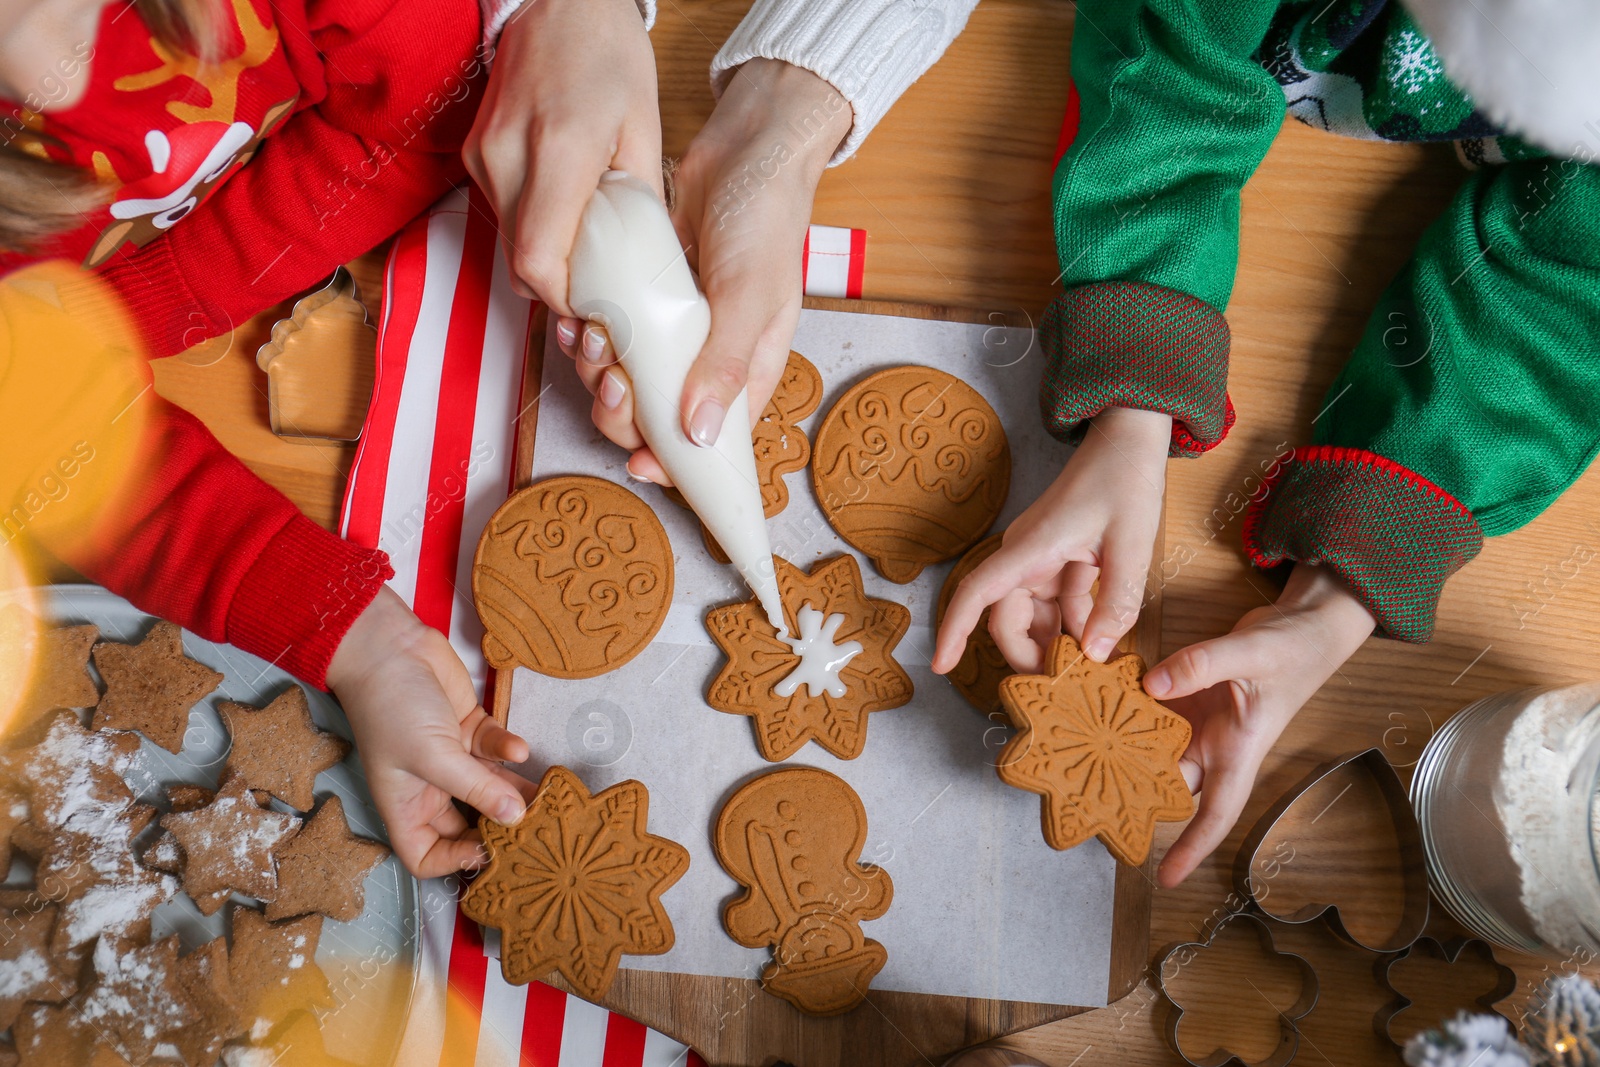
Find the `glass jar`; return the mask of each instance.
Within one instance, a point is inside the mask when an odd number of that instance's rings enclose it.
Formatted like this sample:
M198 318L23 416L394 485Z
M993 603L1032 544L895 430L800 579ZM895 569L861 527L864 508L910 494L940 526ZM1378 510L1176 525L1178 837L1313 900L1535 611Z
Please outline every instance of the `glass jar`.
M1455 714L1429 741L1417 765L1410 795L1421 829L1428 874L1434 894L1457 919L1476 934L1502 945L1555 958L1592 958L1600 946L1600 682L1575 686L1522 690L1489 696Z

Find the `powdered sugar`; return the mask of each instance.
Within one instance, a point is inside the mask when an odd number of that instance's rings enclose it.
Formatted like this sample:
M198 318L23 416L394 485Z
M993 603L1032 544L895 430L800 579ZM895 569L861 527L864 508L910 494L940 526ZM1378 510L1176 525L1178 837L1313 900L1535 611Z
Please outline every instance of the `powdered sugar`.
M0 967L0 1000L21 997L35 993L53 979L54 973L49 960L38 950L28 950L11 959L5 961L4 967Z

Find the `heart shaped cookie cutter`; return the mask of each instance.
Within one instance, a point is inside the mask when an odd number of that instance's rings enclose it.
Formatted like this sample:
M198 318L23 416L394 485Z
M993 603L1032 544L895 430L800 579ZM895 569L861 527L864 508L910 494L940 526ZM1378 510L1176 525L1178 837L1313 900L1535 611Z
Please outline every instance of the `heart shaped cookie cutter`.
M1287 1067L1297 1055L1301 1037L1297 1022L1313 1010L1321 993L1316 971L1303 956L1277 949L1270 927L1265 920L1250 912L1234 912L1218 922L1204 941L1178 944L1162 955L1155 965L1156 986L1167 1006L1164 1034L1167 1044L1177 1056L1192 1067ZM1297 964L1301 980L1299 996L1290 1008L1278 1012L1280 1035L1278 1044L1264 1060L1248 1061L1231 1049L1219 1048L1206 1056L1195 1058L1183 1046L1178 1029L1186 1009L1173 998L1168 988L1168 976L1176 974L1196 954L1211 948L1225 929L1235 923L1249 926L1258 938L1262 949L1268 956L1289 959Z
M1286 793L1260 818L1242 843L1235 861L1235 884L1239 893L1268 917L1294 926L1324 917L1331 930L1350 943L1378 954L1405 951L1422 936L1429 915L1429 891L1419 828L1404 785L1380 749L1374 748L1346 755L1322 765ZM1368 886L1371 880L1349 879L1351 855L1340 855L1333 842L1318 838L1331 830L1331 825L1318 829L1316 824L1365 777L1372 788L1357 793L1371 801L1374 791L1392 821L1398 853L1400 908L1393 932L1384 937L1361 936L1352 930L1336 901L1316 900L1285 910L1269 905L1274 881L1285 869L1327 874L1327 884L1345 889ZM1315 792L1332 794L1323 802L1317 797L1310 812L1300 802ZM1357 840L1355 847L1366 848L1366 841ZM1354 911L1347 900L1346 911Z
M1496 959L1491 945L1482 939L1459 937L1442 942L1432 937L1422 936L1406 949L1375 961L1374 974L1380 984L1392 994L1392 999L1374 1015L1374 1027L1377 1033L1397 1048L1404 1045L1393 1033L1393 1023L1398 1016L1415 1003L1399 991L1392 982L1392 971L1394 967L1417 952L1423 952L1447 964L1456 964L1466 952L1470 952L1497 972L1497 984L1491 990L1474 999L1471 1003L1484 1011L1505 1019L1515 1033L1516 1021L1494 1007L1515 992L1517 981L1516 972Z

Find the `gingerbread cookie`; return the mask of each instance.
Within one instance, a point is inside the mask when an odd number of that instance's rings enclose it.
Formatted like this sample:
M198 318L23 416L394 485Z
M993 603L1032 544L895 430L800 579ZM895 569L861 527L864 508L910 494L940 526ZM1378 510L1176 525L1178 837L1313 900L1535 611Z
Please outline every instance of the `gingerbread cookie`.
M390 854L388 847L350 832L339 796L329 796L294 836L275 847L278 893L266 902L265 918L271 920L315 912L344 923L358 919L364 908L364 880L368 872Z
M361 1067L350 1061L333 1056L326 1051L322 1036L323 1030L318 1016L311 1012L297 1012L280 1028L263 1042L247 1046L231 1045L223 1049L222 1067Z
M788 758L810 739L841 759L855 759L864 747L868 714L908 704L913 694L912 681L891 653L909 625L909 611L899 604L866 596L854 557L843 555L816 564L809 575L780 557L774 557L789 637L780 637L755 599L709 610L705 626L728 659L710 685L706 701L717 710L752 717L762 757L775 763Z
M752 429L752 440L764 513L770 519L783 511L790 498L785 476L805 467L811 456L811 443L799 423L813 412L821 401L823 387L821 375L813 364L798 352L791 351L782 376L772 396ZM702 534L708 551L720 563L730 562L708 530L702 526ZM688 503L674 487L664 491L676 503L687 509Z
M264 791L299 811L309 811L315 803L313 788L316 775L342 761L351 749L346 741L314 725L304 689L294 684L262 708L228 701L219 702L217 709L231 736L231 746L227 759L227 772L242 777L250 789Z
M839 777L816 768L794 768L767 773L742 786L723 807L714 829L714 845L720 864L747 892L724 908L723 925L733 940L748 947L772 946L774 958L761 977L763 988L811 1015L836 1015L850 1010L862 1002L869 984L887 960L885 947L863 935L860 923L883 916L892 902L893 882L883 869L859 861L868 830L866 812L857 794Z
M272 900L280 888L272 851L301 825L297 818L261 807L249 792L245 780L237 775L226 778L209 805L191 811L167 813L161 820L161 826L172 833L182 850L182 874L184 887L204 914L213 913L234 891L261 900Z
M94 981L67 1005L75 1023L133 1063L142 1065L152 1059L158 1046L173 1042L185 1029L201 1024L200 1013L190 1001L179 981L178 937L174 935L149 945L108 938L98 941L92 954Z
M869 556L882 576L899 583L912 582L926 565L955 557L983 536L1003 508L1009 488L1011 452L998 415L975 389L945 372L921 366L903 366L875 373L846 392L825 417L814 444L813 483L824 514L843 539Z
M171 1039L185 1063L194 1067L213 1067L226 1040L242 1032L240 1010L232 985L226 940L218 936L177 961L176 983L195 1015L195 1021L172 1035Z
M92 657L107 687L94 712L93 727L104 730L136 730L156 744L174 754L180 753L187 728L190 709L223 681L224 675L184 655L181 630L171 622L159 621L138 644L131 645L107 641L95 644Z
M508 826L483 817L479 824L490 861L461 898L460 908L468 918L501 929L501 965L506 981L520 985L558 970L582 996L595 1001L610 988L623 954L656 955L669 951L674 943L673 927L659 899L689 868L689 853L679 844L647 832L648 792L640 782L628 780L592 796L573 772L555 765L544 776L537 795L517 824Z
M1062 634L1051 647L1047 675L1012 675L1000 684L1001 699L1018 733L1004 747L997 762L998 775L1005 784L1041 795L1043 834L1050 847L1065 851L1096 835L1115 858L1134 866L1142 864L1148 855L1157 821L1178 821L1192 814L1195 804L1178 765L1191 737L1189 721L1149 696L1141 686L1145 666L1139 656L1127 652L1101 665L1086 658L1072 638Z
M0 614L0 631L17 635L24 647L32 643L34 652L32 676L17 713L28 720L41 713L58 708L88 708L98 703L101 694L87 669L90 652L100 634L95 625L45 627L20 605L10 604Z
M1000 681L1014 673L996 644L988 628L990 612L986 607L968 638L964 651L956 666L947 673L946 678L973 707L987 715L992 715L1002 710L999 694ZM1000 547L1002 535L996 534L981 541L970 549L956 564L942 586L937 606L936 627L942 627L948 605L960 583L981 563Z
M53 905L41 903L39 907L0 910L0 1030L8 1029L16 1023L26 1002L63 1002L77 991L77 959L52 951L51 942L58 909Z
M474 602L486 630L482 643L487 662L500 670L519 664L551 676L568 679L593 677L621 666L647 646L665 619L673 589L673 553L662 525L650 507L632 492L605 480L580 475L547 479L513 495L488 521L476 551L472 578Z
M257 910L236 906L232 910L232 943L228 959L231 984L240 1015L241 1028L248 1032L270 1031L296 1011L336 1006L326 975L314 960L324 920L321 915L308 915L277 923L270 922Z
M21 792L0 788L0 872L9 871L12 861L12 846L14 833L28 821L30 810L27 799Z
M121 775L131 769L140 746L137 738L127 734L105 734L85 729L75 711L58 710L30 731L29 743L0 757L0 775L11 790L25 796L29 803L28 825L46 836L65 829L77 818L94 816L102 806L124 807L134 800Z

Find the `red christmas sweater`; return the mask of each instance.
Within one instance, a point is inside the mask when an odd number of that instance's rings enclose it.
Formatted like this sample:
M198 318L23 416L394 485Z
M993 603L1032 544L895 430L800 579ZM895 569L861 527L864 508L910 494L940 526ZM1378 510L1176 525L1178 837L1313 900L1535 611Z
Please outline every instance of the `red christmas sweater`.
M170 355L221 332L322 280L334 267L376 246L465 176L458 154L477 102L485 67L476 0L218 0L225 27L221 57L207 64L154 38L130 2L107 6L93 47L87 95L70 109L39 114L15 102L4 106L6 134L19 148L88 169L116 190L110 203L32 256L0 259L7 272L34 259L64 257L97 271L122 294L154 357ZM142 397L153 431L149 459L86 545L47 545L86 575L149 611L213 640L231 642L321 687L338 641L392 573L384 553L350 544L306 519L288 499L250 472L194 417L150 392Z

